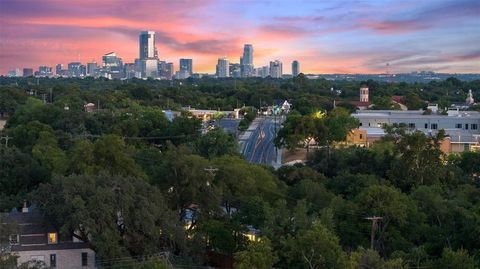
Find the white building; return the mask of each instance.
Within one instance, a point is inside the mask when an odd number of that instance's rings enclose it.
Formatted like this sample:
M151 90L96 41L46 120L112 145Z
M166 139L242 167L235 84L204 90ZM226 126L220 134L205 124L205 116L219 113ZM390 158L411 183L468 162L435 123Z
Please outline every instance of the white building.
M273 78L281 78L283 74L282 67L282 62L278 60L276 60L270 62L270 76Z
M224 58L219 58L218 61L216 68L216 76L220 78L230 77L229 76L229 61L227 58L223 57Z

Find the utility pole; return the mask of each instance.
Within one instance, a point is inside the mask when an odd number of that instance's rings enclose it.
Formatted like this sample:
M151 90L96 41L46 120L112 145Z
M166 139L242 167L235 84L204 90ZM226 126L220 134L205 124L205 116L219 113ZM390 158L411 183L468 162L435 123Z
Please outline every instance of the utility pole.
M375 232L378 226L378 221L383 219L383 217L380 217L375 216L371 217L364 218L372 221L371 238L371 244L370 248L373 250L374 250L374 246Z
M220 169L216 168L215 168L211 166L204 168L204 172L205 171L211 174L212 176L212 178L214 178L216 174L216 172ZM207 186L210 186L210 182L208 180L206 183Z
M5 140L5 147L8 147L8 141L11 139L13 139L13 137L9 137L7 134L6 136L0 137L0 138Z
M213 176L215 176L217 171L220 169L216 168L215 168L211 166L208 166L210 167L204 168L204 172L205 171L209 173Z

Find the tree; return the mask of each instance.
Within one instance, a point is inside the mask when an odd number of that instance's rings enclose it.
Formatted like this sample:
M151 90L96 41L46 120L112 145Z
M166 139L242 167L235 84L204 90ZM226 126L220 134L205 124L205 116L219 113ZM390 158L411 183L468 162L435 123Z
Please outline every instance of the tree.
M50 173L46 168L39 165L37 161L33 159L30 155L21 152L15 147L8 147L0 146L0 212L9 211L13 208L18 207L26 197L28 193L36 188L40 183L48 181L50 177Z
M441 181L444 171L442 160L444 155L440 149L440 142L443 138L445 132L441 131L434 137L428 137L424 134L418 131L411 134L395 131L392 135L396 145L396 153L398 158L393 164L389 173L389 179L397 186L404 190L408 190L414 186L426 184L430 185Z
M441 258L436 261L432 265L437 268L452 269L460 268L465 269L471 269L478 268L478 263L474 259L474 258L470 256L466 250L460 249L456 251L451 249L445 248L443 251Z
M239 155L239 149L238 144L234 137L226 133L220 128L215 128L199 138L197 141L197 149L200 155L206 158L211 159L225 155Z
M134 176L139 177L145 177L143 172L132 157L136 149L128 145L116 135L107 135L103 136L95 142L93 151L95 163L95 172L104 171L108 171L112 175Z
M276 260L276 258L273 253L270 241L265 238L259 241L250 242L246 250L235 253L235 259L236 261L235 268L240 269L268 269L272 268Z
M49 221L63 233L72 234L82 240L91 244L98 256L103 259L121 257L128 255L144 255L156 253L162 249L173 249L177 246L181 246L183 237L181 227L173 212L167 209L165 201L159 190L140 179L104 175L94 176L87 176L79 175L67 177L56 177L51 184L42 184L33 195L33 200Z
M346 264L345 255L340 245L337 236L316 221L310 229L300 231L298 235L294 238L290 238L285 241L286 246L286 255L289 262L289 268L307 268L311 269L330 268L344 268Z
M403 260L401 259L384 260L380 256L376 251L370 249L366 250L361 248L349 254L348 261L348 266L345 268L354 269L368 269L372 268L385 269L396 269L411 268L404 265Z
M392 102L392 101L391 97L387 96L383 96L381 97L377 97L373 98L373 105L374 103L373 109L376 110L400 110L400 106L396 103Z
M58 147L58 142L56 137L50 132L43 131L39 133L39 137L36 144L32 147L32 156L44 167L50 171L54 173L60 174L64 174L68 168L67 157L64 151Z

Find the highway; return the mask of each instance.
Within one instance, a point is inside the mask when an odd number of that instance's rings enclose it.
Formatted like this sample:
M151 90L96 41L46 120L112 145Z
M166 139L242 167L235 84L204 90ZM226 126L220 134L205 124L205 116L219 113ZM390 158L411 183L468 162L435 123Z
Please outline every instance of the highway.
M275 150L274 141L276 132L279 128L279 118L275 121L274 117L257 117L246 132L239 137L242 153L246 160L252 163L272 165L277 168L281 162L281 151Z

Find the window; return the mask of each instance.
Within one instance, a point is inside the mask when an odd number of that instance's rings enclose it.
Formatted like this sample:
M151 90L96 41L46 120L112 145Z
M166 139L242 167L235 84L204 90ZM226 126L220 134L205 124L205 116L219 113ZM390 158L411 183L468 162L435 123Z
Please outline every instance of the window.
M415 128L415 123L409 123L409 128L413 128L411 129Z
M45 261L45 257L42 255L35 255L31 256L30 260L33 262L37 262L39 261L43 262Z
M361 133L359 136L360 139L363 139L363 135Z
M455 128L460 129L462 128L462 124L457 124L456 123Z
M473 130L477 130L478 128L478 124L471 124L471 129Z
M363 125L361 121L359 124L359 126L362 126Z
M82 266L88 266L88 253L84 252L82 252L82 257L81 255L82 262Z
M465 124L465 130L468 130L469 125L467 124Z
M425 123L424 126L425 129L428 129L428 123Z
M432 123L431 125L431 129L434 130L436 130L438 127L436 123Z
M50 254L50 267L56 267L56 254Z
M19 243L19 235L17 234L12 234L11 236L10 234L9 240L11 245L18 245Z
M57 242L57 233L48 233L48 244L56 244Z

